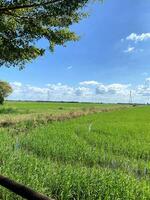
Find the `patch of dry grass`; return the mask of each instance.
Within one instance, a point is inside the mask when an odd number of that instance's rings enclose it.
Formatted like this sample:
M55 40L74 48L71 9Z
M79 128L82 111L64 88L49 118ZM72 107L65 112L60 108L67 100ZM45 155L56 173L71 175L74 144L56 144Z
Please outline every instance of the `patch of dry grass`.
M119 107L105 108L94 108L84 109L76 111L67 112L59 114L58 113L54 114L44 113L24 114L20 115L6 115L1 118L0 119L0 127L7 128L14 127L23 123L27 125L27 126L29 125L35 127L41 124L46 124L50 122L57 121L63 121L75 118L82 116L85 116L89 114L104 112L110 112L115 110L126 109L130 107L128 106L121 107L123 106Z

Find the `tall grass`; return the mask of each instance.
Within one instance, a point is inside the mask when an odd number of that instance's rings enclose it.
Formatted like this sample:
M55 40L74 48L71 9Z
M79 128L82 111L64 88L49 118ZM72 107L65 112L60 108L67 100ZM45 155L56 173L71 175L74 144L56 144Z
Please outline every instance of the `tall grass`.
M66 121L52 122L45 125L37 126L33 129L29 129L33 125L29 123L28 132L18 132L18 134L11 134L4 129L1 129L0 138L0 173L4 174L37 190L55 199L62 200L146 200L150 200L150 145L150 125L149 121L150 115L150 107L138 107L129 109L88 115ZM0 188L0 199L8 199L12 200L20 198L10 193L2 188Z

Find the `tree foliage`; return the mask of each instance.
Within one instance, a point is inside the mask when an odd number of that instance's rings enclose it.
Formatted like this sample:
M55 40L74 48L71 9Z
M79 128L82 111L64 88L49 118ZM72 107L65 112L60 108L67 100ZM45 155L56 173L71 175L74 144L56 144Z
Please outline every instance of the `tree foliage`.
M4 81L0 81L0 104L3 104L5 98L11 94L13 90L12 89L12 88L9 83L8 83Z
M71 31L69 27L74 23L78 23L83 17L87 16L87 13L85 13L83 8L91 1L89 0L0 0L0 65L13 66L19 66L21 69L25 63L40 56L44 54L45 49L37 47L36 42L43 38L47 39L49 42L49 47L52 52L54 49L55 45L64 45L68 41L75 41L79 39L79 38L75 33Z

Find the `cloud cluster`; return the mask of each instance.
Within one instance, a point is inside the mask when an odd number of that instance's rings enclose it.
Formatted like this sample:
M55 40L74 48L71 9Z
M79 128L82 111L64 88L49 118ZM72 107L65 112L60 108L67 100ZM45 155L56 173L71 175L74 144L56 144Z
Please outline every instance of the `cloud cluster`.
M49 100L54 101L78 101L82 99L83 98L86 102L86 97L90 95L90 93L89 88L79 86L75 87L74 87L60 83L52 84L47 84L43 87L39 87L30 85L29 84L23 85L22 83L18 82L12 82L11 85L13 89L13 93L10 97L10 99L19 100L41 100L45 101Z
M120 84L108 84L110 85L99 84L96 88L96 94L105 95L117 95L124 96L129 94L129 91L130 85Z
M89 86L94 86L99 85L99 82L93 80L91 81L84 81L79 83L80 85Z
M144 33L140 34L132 33L129 35L124 39L122 37L121 42L127 41L132 42L134 42L134 46L132 45L131 47L131 43L128 47L128 48L123 51L125 53L129 53L127 54L132 53L139 53L144 51L144 49L139 48L137 45L138 42L143 42L150 39L150 33Z
M39 100L48 101L46 100L55 101L95 101L114 102L118 102L118 95L120 98L120 102L122 97L123 99L125 95L128 95L129 91L129 85L117 84L103 84L99 82L92 80L94 81L84 81L77 84L77 86L72 86L60 83L52 84L47 84L43 87L31 86L33 85L25 84L25 85L19 82L12 82L11 84L13 88L13 93L9 98L9 99L18 100Z
M137 94L147 97L150 97L150 77L145 79L145 83L138 86L136 90Z
M147 102L149 97L150 97L150 77L145 79L144 83L136 86L134 88L129 84L114 83L112 84L104 84L97 81L92 80L90 81L85 81L79 82L76 86L72 86L60 83L52 84L47 84L43 87L39 87L27 84L23 84L19 82L12 82L11 84L13 88L13 93L9 98L9 99L16 100L28 100L55 101L71 101L90 102L94 102L116 103L120 102L127 103L129 102L130 90L132 93L132 97L134 102L146 103Z
M128 36L127 36L126 40L130 40L135 42L139 42L144 41L150 39L150 33L145 33L139 34L139 35L135 33L132 33Z

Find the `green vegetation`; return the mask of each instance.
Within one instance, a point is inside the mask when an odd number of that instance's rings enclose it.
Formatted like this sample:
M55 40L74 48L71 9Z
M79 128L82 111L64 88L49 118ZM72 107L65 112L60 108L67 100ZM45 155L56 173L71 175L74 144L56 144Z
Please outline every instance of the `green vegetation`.
M37 121L40 122L44 123L44 124L49 121L55 121L69 119L74 117L78 117L82 115L86 115L90 113L98 112L107 111L111 109L118 109L123 107L125 106L106 104L102 104L82 103L55 103L29 102L6 102L4 106L0 106L0 127L14 125L18 124L19 122L24 124L24 122L29 123L33 123L37 124Z
M71 25L78 22L85 17L87 17L87 13L85 13L85 7L92 1L88 0L33 0L35 1L27 0L0 0L0 66L2 65L10 67L15 66L24 67L25 63L30 61L44 54L46 49L44 47L40 48L36 42L44 38L49 44L49 49L53 52L55 45L65 45L69 41L77 41L79 38L70 28Z
M94 110L93 114L88 114L85 116L81 116L73 119L56 121L52 120L44 124L40 122L36 126L32 126L35 122L31 120L23 121L19 126L26 127L26 129L18 129L17 124L13 127L1 128L0 135L0 173L25 184L55 199L65 200L149 200L150 198L150 131L150 106L136 107L129 107L124 109L117 105L83 104L25 103L13 103L8 102L4 109L12 108L13 111L11 115L12 119L22 115L27 115L31 112L38 113L55 113L55 116L66 113L70 116L70 111L74 112L77 110L86 112L90 107ZM12 200L16 199L20 200L20 198L0 187L0 199L7 199ZM96 108L99 113L94 113ZM110 112L100 112L100 108L101 110ZM9 114L4 113L2 116ZM26 112L28 109L28 114Z
M85 111L86 109L88 110L94 108L110 108L123 107L125 106L110 104L103 104L85 103L59 103L51 102L53 103L45 102L15 102L11 101L10 103L9 101L2 107L0 107L0 110L4 108L6 109L10 109L9 108L17 110L18 115L19 114L24 113L40 113L57 114L72 111L81 111L81 110Z
M13 91L12 88L9 83L8 83L4 81L0 81L0 104L3 104L6 97L8 97L12 92Z

